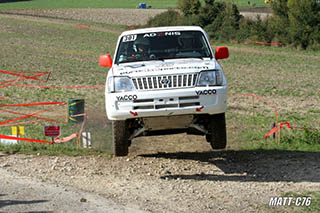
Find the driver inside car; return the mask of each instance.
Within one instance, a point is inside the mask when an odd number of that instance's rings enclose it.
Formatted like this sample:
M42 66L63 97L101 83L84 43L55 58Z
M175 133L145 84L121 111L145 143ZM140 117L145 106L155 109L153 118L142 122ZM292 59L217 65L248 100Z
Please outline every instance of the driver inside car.
M187 34L183 34L178 38L178 42L180 46L181 50L191 50L193 48L194 38L192 35Z
M141 38L134 41L133 47L134 53L132 56L133 57L140 60L148 59L149 58L148 54L150 45L150 43L149 39L145 38Z

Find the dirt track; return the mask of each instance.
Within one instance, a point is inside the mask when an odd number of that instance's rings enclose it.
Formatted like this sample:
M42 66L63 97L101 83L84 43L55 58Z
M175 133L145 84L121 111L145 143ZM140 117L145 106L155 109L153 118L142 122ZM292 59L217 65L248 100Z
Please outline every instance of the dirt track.
M271 211L267 205L271 196L279 196L284 192L292 191L299 192L317 190L320 186L319 172L320 168L318 161L320 154L308 152L299 152L235 151L231 150L212 152L209 146L202 137L194 137L182 135L164 136L145 138L139 138L134 141L128 157L108 159L100 156L64 157L32 156L16 155L0 155L0 177L4 177L1 171L5 170L19 174L21 178L30 177L41 182L72 188L76 191L88 192L95 195L100 195L104 198L110 199L119 205L135 208L152 212L260 212ZM41 211L58 210L54 208L49 209L45 202L36 209L30 208L31 203L25 203L22 210L17 201L14 205L4 205L2 201L8 200L9 196L0 191L0 211L10 212L25 211ZM30 195L30 188L21 188L21 194ZM68 193L65 197L68 203L75 202ZM2 187L11 182L1 180ZM70 207L66 211L72 212L77 210ZM41 200L32 196L31 200Z
M221 151L215 152L208 151L198 152L192 152L189 147L176 152L159 153L155 151L160 139L162 144L162 149L170 150L169 146L176 146L180 148L188 143L184 135L179 135L174 138L170 137L141 138L139 142L135 141L131 151L135 149L129 157L108 159L99 156L65 157L10 155L0 157L0 168L16 172L23 176L32 177L44 183L51 183L70 187L102 196L128 208L133 207L152 212L245 212L270 211L268 205L270 197L279 196L284 192L291 191L295 192L312 191L320 187L319 178L320 167L318 163L319 153L287 152ZM0 211L14 209L14 205L3 208L0 207ZM153 147L148 150L143 150L146 145ZM189 146L196 146L194 139ZM28 191L28 187L20 190ZM181 146L179 139L184 141ZM0 204L2 199L7 197L0 197ZM24 209L28 210L27 203Z

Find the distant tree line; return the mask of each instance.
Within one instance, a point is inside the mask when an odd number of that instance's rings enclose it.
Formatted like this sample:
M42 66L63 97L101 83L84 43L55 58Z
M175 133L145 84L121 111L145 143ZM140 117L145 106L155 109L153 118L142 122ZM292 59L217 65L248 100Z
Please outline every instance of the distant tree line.
M154 17L148 21L147 26L165 26L188 25L197 25L203 27L208 33L212 40L223 42L234 40L241 42L246 41L260 41L268 43L276 42L286 46L293 46L300 49L309 49L320 50L320 0L273 0L271 3L272 16L262 19L259 16L255 19L246 18L241 15L236 5L227 2L211 0L205 0L202 5L200 0L178 0L177 4L177 8L180 12L176 10L169 10Z

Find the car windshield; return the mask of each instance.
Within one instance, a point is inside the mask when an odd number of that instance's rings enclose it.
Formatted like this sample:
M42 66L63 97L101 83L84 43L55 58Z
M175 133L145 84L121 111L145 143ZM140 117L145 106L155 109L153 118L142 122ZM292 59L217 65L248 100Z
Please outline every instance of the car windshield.
M166 31L162 32L147 33L126 35L121 38L118 49L115 62L117 64L122 63L142 61L157 60L173 59L182 58L201 58L208 57L212 58L212 55L210 51L209 46L203 33L199 31Z

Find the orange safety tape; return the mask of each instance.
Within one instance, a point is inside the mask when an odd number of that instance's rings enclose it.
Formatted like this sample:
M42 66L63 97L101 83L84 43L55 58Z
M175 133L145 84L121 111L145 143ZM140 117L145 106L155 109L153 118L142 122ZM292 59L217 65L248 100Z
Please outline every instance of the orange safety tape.
M320 128L312 128L300 127L292 126L293 129L297 129L310 130L320 130Z
M0 125L6 124L9 123L26 118L33 117L38 114L49 111L55 108L62 106L66 104L65 102L53 102L49 103L37 103L21 104L4 105L0 105L0 107L11 106L26 106L43 105L50 105L57 104L59 105L51 108L52 109L42 110L41 111L31 114L27 115L17 118L1 122L0 121Z
M34 139L22 138L11 136L4 135L0 135L0 138L5 139L15 140L26 141L30 142L43 143L52 143L52 142L41 140Z
M11 124L1 125L0 127L17 126L20 125L18 126L25 125L35 123L43 121L42 119L37 119L39 120L28 121L24 122L20 122Z
M283 44L279 43L270 43L255 41L251 41L251 43L259 44L267 46L280 46Z
M320 128L311 128L301 127L297 127L291 126L289 122L284 122L282 123L278 126L275 127L269 132L265 135L265 139L266 141L269 135L270 137L270 135L275 133L284 126L285 126L290 129L292 130L295 129L310 130L320 130Z
M20 80L21 80L21 78L17 78L17 79L9 81L2 82L0 83L3 84L4 84L6 85L2 86L0 88L2 88L7 87L12 85L16 82ZM7 84L4 83L7 83L8 82L8 84Z
M268 46L282 46L282 43L270 43L255 41L247 41L242 43L247 45L250 44L250 43L263 45ZM235 41L237 40L233 40L230 42L237 43L241 43L237 41Z
M6 74L20 77L28 79L30 79L38 81L46 81L44 80L36 78L38 77L52 73L50 71L48 72L31 72L15 71L8 71L0 70L0 73L2 73ZM37 73L37 75L30 76L19 74L20 73L33 73L33 74Z
M77 27L85 29L88 29L90 27L88 25L80 24L76 24Z
M40 120L47 121L56 122L60 122L55 119L49 118L45 118L37 116L33 116L34 118L38 118ZM22 115L29 115L27 114L21 113L8 110L2 109L0 109L0 111L1 111L13 114ZM64 123L66 122L62 122L60 123ZM65 119L65 116L64 117Z
M0 105L0 107L10 107L25 106L31 106L46 105L64 105L68 103L64 102L42 102L42 103L40 102L38 103L34 103L20 104L16 104L4 105Z
M259 100L268 105L272 108L273 108L275 113L276 119L276 125L278 122L278 111L275 105L270 103L264 99L256 95L252 94L241 94L237 96L246 96L253 97Z
M78 135L78 133L75 133L71 135L63 138L56 138L54 139L54 143L64 143L69 141L77 137Z
M7 139L18 140L31 142L44 143L48 143L52 144L57 143L63 143L68 142L73 139L77 137L82 133L84 125L86 121L86 114L77 114L79 115L74 115L71 117L75 117L84 116L84 120L81 125L81 127L79 133L76 133L72 134L69 136L61 138L58 137L56 138L52 141L46 141L34 139L21 138L12 136L0 135L0 138ZM25 123L27 123L26 121ZM15 125L17 125L16 123ZM79 137L78 139L80 139Z
M23 138L13 136L1 135L0 134L0 139L4 139L15 140L31 142L40 143L51 143L49 144L58 143L62 143L67 142L78 136L78 135L79 134L75 133L71 135L63 138L56 138L52 141L47 141L35 139Z
M43 81L43 82L48 80L51 73L51 71L45 72L27 71L8 71L0 70L0 73L6 74L14 76L18 76L18 78L14 80L6 81L0 83L1 86L1 84L5 84L5 85L0 87L1 88L7 87L12 85L16 82L21 80L25 78L25 79L29 79L39 81ZM44 75L48 75L47 79L45 80L36 78ZM22 75L22 73L28 73L37 74L32 76Z
M13 122L19 120L26 118L32 117L36 115L44 112L48 111L50 110L44 110L31 114L27 115L17 118L1 122L0 121L0 125L1 125Z
M282 123L278 126L275 127L269 132L265 135L265 139L266 141L269 135L270 137L270 135L275 133L284 126L285 126L290 129L293 129L290 124L289 122L286 122Z
M90 86L46 86L38 85L20 84L16 84L14 83L23 79L23 78L28 79L45 82L47 81L51 73L51 71L46 72L26 71L10 71L0 70L0 73L6 74L14 76L18 76L18 78L17 79L8 81L0 82L0 85L4 84L4 86L0 86L0 88L2 88L7 87L12 85L13 86L29 87L42 88L57 88L76 89L101 89L106 87L104 85ZM44 75L48 75L47 79L45 80L36 78ZM23 75L23 73L28 73L37 74L32 76Z

